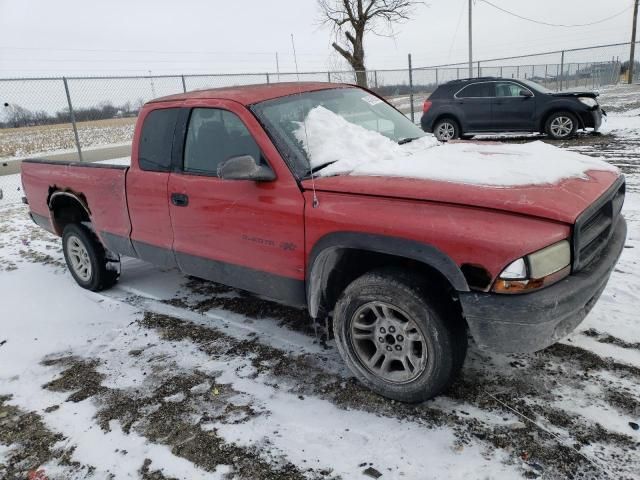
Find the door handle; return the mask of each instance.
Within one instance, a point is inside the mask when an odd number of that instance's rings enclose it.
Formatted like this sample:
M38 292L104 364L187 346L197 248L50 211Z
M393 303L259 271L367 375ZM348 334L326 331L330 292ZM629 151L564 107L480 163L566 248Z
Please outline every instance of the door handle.
M176 193L172 193L171 196L171 201L173 205L178 206L184 207L188 206L189 200L187 195L186 194Z

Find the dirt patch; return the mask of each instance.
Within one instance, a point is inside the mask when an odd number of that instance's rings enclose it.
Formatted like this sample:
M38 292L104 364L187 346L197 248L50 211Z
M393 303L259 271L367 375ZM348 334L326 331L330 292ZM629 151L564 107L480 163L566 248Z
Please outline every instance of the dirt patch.
M252 294L223 285L189 276L189 279L184 286L187 294L165 301L173 306L184 307L203 313L213 309L221 309L242 315L252 319L261 319L268 318L275 319L279 326L285 326L290 329L309 335L317 335L318 339L323 342L329 337L328 329L324 326L320 327L312 321L305 309L295 308L260 298ZM194 297L206 297L202 300L193 301Z
M0 396L0 444L12 447L6 457L0 460L0 478L11 479L18 479L27 478L30 472L35 472L43 464L55 458L59 458L63 455L63 451L55 448L56 443L64 439L63 435L50 431L44 424L40 416L33 412L27 412L9 404L11 396Z
M593 328L591 328L581 333L589 337L594 338L599 342L606 344L611 344L627 349L633 349L640 350L640 342L627 342L617 337L615 337L609 334L599 332L599 331Z
M95 360L80 359L76 357L71 356L44 360L41 363L46 366L64 366L65 368L56 379L42 386L45 389L58 392L66 392L73 391L66 401L77 403L104 391L106 389L100 385L104 376L95 370L99 362Z

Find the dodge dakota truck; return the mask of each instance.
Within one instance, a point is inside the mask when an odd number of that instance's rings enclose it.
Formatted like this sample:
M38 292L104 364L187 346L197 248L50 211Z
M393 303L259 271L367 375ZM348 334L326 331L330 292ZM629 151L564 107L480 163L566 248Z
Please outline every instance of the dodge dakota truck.
M306 307L311 318L331 318L337 348L354 375L367 387L389 398L410 402L429 399L445 389L463 366L469 334L480 348L503 352L532 352L545 348L569 333L582 321L598 299L623 248L627 227L621 212L625 191L624 177L614 169L590 169L584 175L543 184L497 187L442 180L363 175L321 176L322 164L313 167L296 133L311 108L322 106L401 145L425 134L390 104L371 92L354 86L323 83L279 83L198 91L152 100L141 109L134 134L130 166L26 160L22 165L22 181L31 217L36 224L60 237L69 271L79 286L95 291L110 288L120 277L120 256L133 257L292 305Z

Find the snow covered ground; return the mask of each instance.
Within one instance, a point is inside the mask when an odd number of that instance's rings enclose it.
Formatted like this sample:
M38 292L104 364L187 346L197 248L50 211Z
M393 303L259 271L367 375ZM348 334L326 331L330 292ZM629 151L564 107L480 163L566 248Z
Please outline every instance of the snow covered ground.
M22 205L0 205L0 478L99 479L113 478L368 479L506 479L531 478L640 479L640 323L637 312L640 302L640 182L637 156L626 160L622 150L640 139L633 112L618 112L610 118L619 125L609 134L566 143L568 149L604 156L627 172L629 194L623 211L629 223L628 241L601 301L577 331L557 345L532 355L496 355L471 347L460 379L443 396L420 405L405 405L382 399L360 386L349 375L323 325L312 325L303 311L268 302L241 292L127 258L118 287L98 295L76 287L65 267L59 240L31 224Z

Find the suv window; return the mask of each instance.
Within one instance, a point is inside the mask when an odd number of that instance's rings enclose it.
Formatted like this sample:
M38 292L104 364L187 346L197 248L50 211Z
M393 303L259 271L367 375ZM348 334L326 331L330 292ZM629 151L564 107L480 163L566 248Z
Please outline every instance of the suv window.
M497 97L518 97L523 96L519 93L523 90L529 90L521 85L509 82L497 82L495 88Z
M465 87L455 95L458 97L461 98L469 98L494 97L494 84L490 82L484 82L482 83L477 83L471 84Z
M237 115L226 110L211 108L194 108L191 114L186 137L184 153L184 171L210 175L217 175L218 166L225 161L232 157L244 155L251 155L259 163L263 161L259 147L245 125Z
M178 108L168 108L166 109L158 109L150 112L146 117L143 124L139 144L139 166L141 170L152 171L169 171L171 165L172 149L174 130L179 110Z

